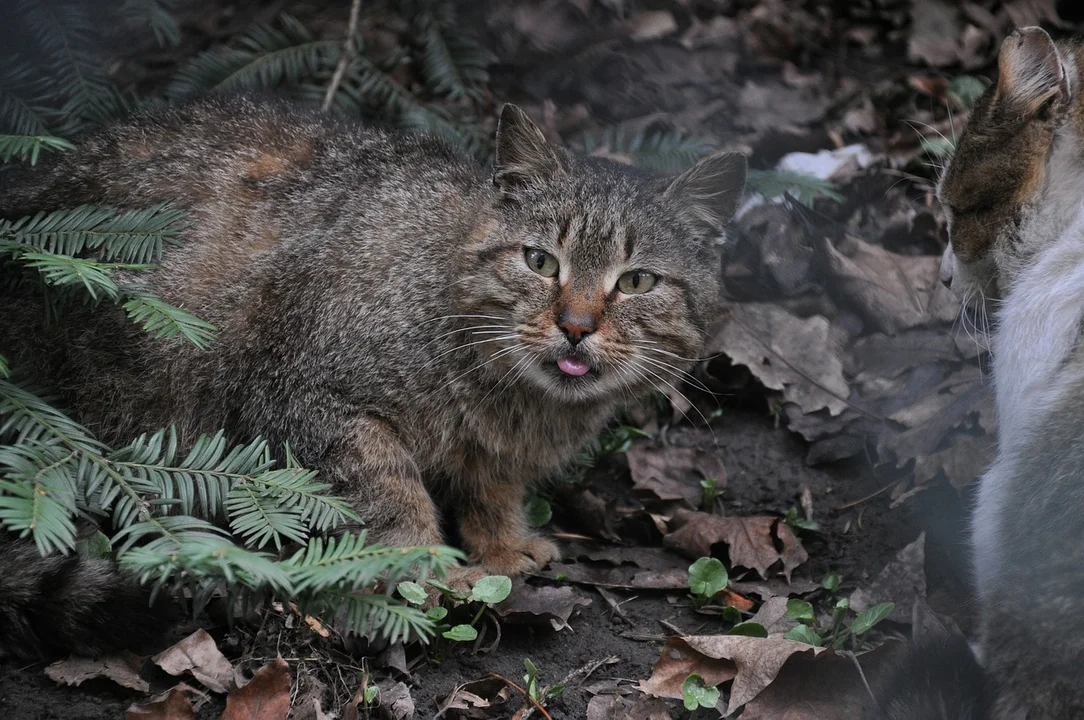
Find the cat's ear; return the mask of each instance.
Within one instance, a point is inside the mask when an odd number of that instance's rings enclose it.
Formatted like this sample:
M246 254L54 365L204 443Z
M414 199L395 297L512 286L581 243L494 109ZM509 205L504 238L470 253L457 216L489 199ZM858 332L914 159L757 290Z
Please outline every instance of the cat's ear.
M1069 79L1054 42L1048 33L1040 27L1026 27L1017 30L1004 40L999 52L998 65L998 98L1010 107L1026 116L1031 116L1050 104L1061 105L1070 99Z
M743 154L732 152L720 152L703 159L672 181L665 189L664 195L686 208L695 220L715 230L721 230L730 221L738 207L744 188L747 170L747 161Z
M510 190L518 186L541 180L550 179L565 168L565 163L559 150L547 141L541 129L518 107L512 104L505 104L500 115L497 130L493 182L498 188Z

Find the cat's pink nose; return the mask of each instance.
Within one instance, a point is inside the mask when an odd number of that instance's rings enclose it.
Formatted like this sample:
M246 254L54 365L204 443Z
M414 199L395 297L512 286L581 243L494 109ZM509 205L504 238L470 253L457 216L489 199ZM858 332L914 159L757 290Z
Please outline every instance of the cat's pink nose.
M566 309L558 318L558 326L566 336L570 343L574 346L578 344L584 337L595 331L595 318L589 314L585 313L577 313Z

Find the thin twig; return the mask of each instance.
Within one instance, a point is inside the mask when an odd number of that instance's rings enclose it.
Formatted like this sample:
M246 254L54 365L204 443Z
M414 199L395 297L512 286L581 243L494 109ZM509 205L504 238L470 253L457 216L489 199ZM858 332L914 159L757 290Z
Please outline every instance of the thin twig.
M528 692L512 681L496 673L490 672L491 676L502 681L517 691L528 701L548 720L553 720L552 717L539 702L530 696Z
M360 14L361 0L353 0L349 19L347 32L343 47L343 51L332 78L327 89L322 108L324 112L328 111L343 79L348 65L357 52L357 45L355 41Z

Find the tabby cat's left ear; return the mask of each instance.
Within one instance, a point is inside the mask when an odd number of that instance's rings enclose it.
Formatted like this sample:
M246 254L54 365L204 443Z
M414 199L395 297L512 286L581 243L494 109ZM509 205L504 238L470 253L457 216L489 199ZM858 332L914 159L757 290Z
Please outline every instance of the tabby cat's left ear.
M534 182L550 180L566 166L558 149L548 142L542 131L522 109L510 103L503 107L497 128L493 182L499 188L506 191L514 190L517 186L529 185Z
M714 230L721 231L734 215L741 199L746 179L747 161L743 154L731 152L721 152L707 157L673 180L664 191L664 196L684 206L694 219Z

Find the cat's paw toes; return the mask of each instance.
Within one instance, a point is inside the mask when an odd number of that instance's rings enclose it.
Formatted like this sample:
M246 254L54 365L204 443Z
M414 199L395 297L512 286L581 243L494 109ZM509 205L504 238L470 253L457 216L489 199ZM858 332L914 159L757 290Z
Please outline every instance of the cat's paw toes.
M560 559L560 552L557 545L547 538L536 536L529 536L491 547L476 561L490 573L506 575L518 575L535 571L552 561Z

